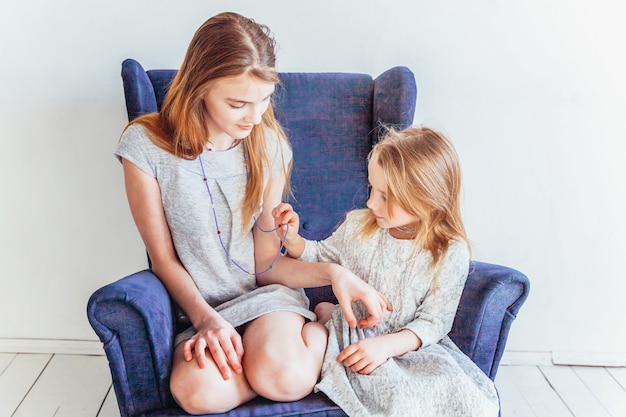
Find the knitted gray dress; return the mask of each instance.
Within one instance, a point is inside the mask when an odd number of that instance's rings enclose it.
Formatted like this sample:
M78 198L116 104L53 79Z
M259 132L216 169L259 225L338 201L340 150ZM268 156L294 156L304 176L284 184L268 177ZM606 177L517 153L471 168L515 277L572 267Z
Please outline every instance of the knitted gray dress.
M432 290L433 274L431 270L432 257L428 251L415 251L413 241L394 239L386 229L379 229L372 238L363 242L353 239L361 223L361 214L352 212L332 236L321 242L308 241L301 259L309 261L335 262L344 266L386 295L393 307L393 312L387 312L383 322L372 329L349 329L339 306L334 307L332 317L326 325L330 333L320 381L315 389L323 392L350 416L413 416L444 417L476 416L485 417L498 415L499 402L493 383L468 357L461 352L447 336L452 324L469 269L469 252L466 244L457 242L451 245L437 281L438 288L435 294ZM397 332L403 329L409 329L419 336L423 344L421 348L390 359L369 375L357 374L336 361L336 357L344 348L360 339ZM362 304L354 303L355 314L360 318L366 314Z
M254 275L254 245L252 232L254 221L242 227L243 223L240 207L245 191L247 177L243 147L239 146L223 152L204 151L199 157L193 160L178 158L156 146L151 142L142 126L136 124L130 126L124 133L115 153L120 158L124 158L158 181L165 215L178 257L194 281L204 299L235 327L273 311L293 311L311 320L315 320L315 315L308 310L309 302L302 290L294 290L278 284L258 287ZM285 145L281 148L275 135L267 133L268 151L272 165L272 176L281 173L283 157L287 164L291 158L291 150ZM176 337L177 343L193 335L195 331L192 327ZM208 181L203 180L203 167ZM216 230L216 217L220 235ZM209 191L213 199L212 206ZM267 187L268 178L264 180Z

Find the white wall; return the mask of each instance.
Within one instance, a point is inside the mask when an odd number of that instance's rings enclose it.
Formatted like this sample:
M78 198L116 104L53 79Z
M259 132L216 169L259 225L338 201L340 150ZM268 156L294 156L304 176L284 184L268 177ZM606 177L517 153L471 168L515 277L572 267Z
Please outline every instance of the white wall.
M537 0L522 2L491 0L434 2L422 0L351 1L177 1L149 0L94 2L32 0L28 2L0 1L0 186L3 194L0 209L0 347L31 338L46 341L97 340L85 317L87 297L100 286L145 267L144 250L128 212L120 167L111 153L126 120L119 63L126 57L136 57L147 68L177 68L193 32L207 17L224 10L239 11L271 26L280 45L278 66L280 71L345 71L378 74L392 66L405 65L414 71L419 88L416 120L444 130L455 143L461 155L465 178L465 221L475 246L474 259L511 266L530 276L532 293L512 329L508 352L550 352L582 358L606 358L626 364L626 335L621 318L626 317L624 273L626 214L625 167L620 162L626 148L625 30L620 25L625 9L619 1Z

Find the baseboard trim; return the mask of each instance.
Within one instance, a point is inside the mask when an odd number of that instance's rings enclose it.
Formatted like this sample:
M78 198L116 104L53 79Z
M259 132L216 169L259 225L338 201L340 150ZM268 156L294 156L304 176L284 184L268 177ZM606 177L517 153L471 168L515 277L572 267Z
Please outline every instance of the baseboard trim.
M500 365L539 366L564 365L573 366L590 366L613 367L626 367L626 352L584 352L562 351L543 352L525 351L506 351L504 352Z
M516 351L505 351L501 360L500 365L507 365L530 366L546 366L553 365L552 356L551 352Z
M97 341L79 340L45 339L16 339L0 338L0 353L31 353L83 355L104 355L104 351L101 343Z
M591 366L614 367L626 367L626 352L583 352L561 351L554 351L552 355L554 365L570 365Z

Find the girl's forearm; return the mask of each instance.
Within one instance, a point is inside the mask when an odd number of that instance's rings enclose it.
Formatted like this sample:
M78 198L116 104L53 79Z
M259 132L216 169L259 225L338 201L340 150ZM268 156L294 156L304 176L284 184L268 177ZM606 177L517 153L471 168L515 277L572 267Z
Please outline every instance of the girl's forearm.
M284 240L283 243L289 257L296 259L300 257L304 251L306 244L305 240L298 234L297 235Z
M279 256L272 268L265 273L257 276L257 282L260 286L275 283L282 284L291 288L302 288L317 287L332 284L333 269L338 267L337 265L326 263L310 262L306 262L288 257Z
M389 357L393 357L400 356L408 352L418 350L422 344L421 339L413 332L407 329L403 329L395 333L381 336L386 339L386 344L389 348Z
M197 287L183 266L175 262L159 262L158 260L153 262L152 270L161 281L174 301L182 308L195 328L200 328L202 323L215 317L219 314L204 300Z

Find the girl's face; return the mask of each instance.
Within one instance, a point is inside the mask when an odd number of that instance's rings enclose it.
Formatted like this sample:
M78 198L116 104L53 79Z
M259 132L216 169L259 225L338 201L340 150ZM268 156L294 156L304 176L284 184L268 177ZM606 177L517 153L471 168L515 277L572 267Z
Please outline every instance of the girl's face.
M275 87L274 83L263 81L247 73L238 76L226 77L215 80L204 100L207 115L208 127L212 143L221 142L230 142L234 139L243 139L249 135L254 125L260 124L263 115L268 107Z
M394 202L388 204L387 197L387 183L385 174L383 168L379 165L376 153L374 153L371 158L368 165L368 179L371 187L370 194L367 205L376 219L378 226L385 229L389 229L393 236L397 237L408 238L407 233L402 231L398 231L397 228L402 227L406 227L413 230L419 219L415 216L411 215ZM393 215L389 213L389 206L392 206Z

